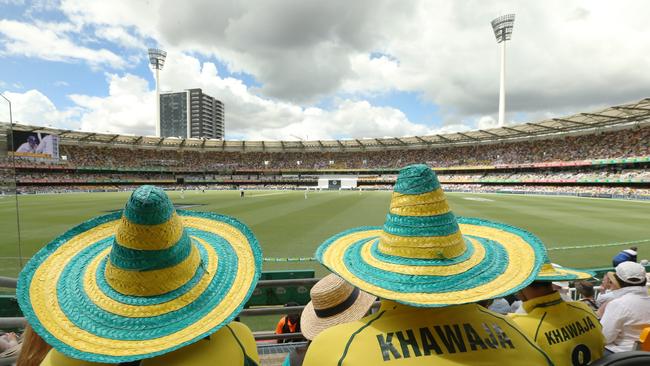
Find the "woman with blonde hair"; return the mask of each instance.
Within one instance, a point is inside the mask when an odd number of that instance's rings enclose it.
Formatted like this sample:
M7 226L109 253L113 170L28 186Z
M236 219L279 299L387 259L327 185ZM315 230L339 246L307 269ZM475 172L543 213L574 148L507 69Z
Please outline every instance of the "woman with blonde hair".
M603 278L602 283L601 290L600 288L601 293L596 300L596 303L598 307L597 315L599 319L601 318L604 313L607 303L617 297L618 292L614 291L621 288L621 287L616 277L614 272L607 272Z
M27 325L23 333L21 350L17 362L17 366L39 366L52 347L48 344L28 325Z

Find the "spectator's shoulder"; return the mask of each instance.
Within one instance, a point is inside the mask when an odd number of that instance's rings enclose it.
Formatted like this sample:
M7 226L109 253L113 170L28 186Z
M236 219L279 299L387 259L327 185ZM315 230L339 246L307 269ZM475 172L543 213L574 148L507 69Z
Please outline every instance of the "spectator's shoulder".
M541 314L543 315L529 314L512 313L507 315L507 319L510 323L515 325L517 329L527 336L532 337L534 333L539 326L541 322L544 313Z
M341 343L345 344L350 336L351 335L356 332L367 324L367 321L361 320L342 324L326 329L315 338L313 344L317 341L332 344L332 342L337 343Z
M241 343L244 348L248 351L255 350L256 352L256 344L254 336L252 332L248 326L240 322L234 321L227 325L236 337Z
M590 306L586 303L582 301L569 301L568 300L567 305L576 309L576 310L580 310L585 312L595 317L596 316L594 312Z
M61 353L54 349L51 349L43 360L40 365L47 366L100 366L104 365L107 366L111 366L108 364L98 363L94 363L86 361L71 358Z
M518 320L530 318L531 317L527 314L519 313L509 313L504 317L509 321L516 321Z
M354 334L366 326L367 322L362 320L338 325L325 330L314 339L308 348L304 364L306 366L325 365L336 365L344 351L346 346L349 342Z
M232 329L235 334L245 336L253 336L252 332L248 326L243 323L236 321L231 322L227 325Z

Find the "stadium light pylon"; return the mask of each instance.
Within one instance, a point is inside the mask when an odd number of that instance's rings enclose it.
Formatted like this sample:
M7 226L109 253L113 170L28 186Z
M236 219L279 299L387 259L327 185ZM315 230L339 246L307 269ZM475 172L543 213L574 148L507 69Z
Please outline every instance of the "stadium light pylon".
M506 41L510 40L512 35L514 24L515 14L508 14L496 18L490 21L498 44L501 44L500 80L499 107L498 126L500 127L504 126L505 112L505 70L506 48Z
M11 100L6 97L2 92L0 95L8 104L9 109L10 131L10 138L7 138L7 143L8 147L12 153L11 155L14 194L14 199L16 215L17 240L18 244L18 256L20 269L24 268L23 267L22 246L21 235L20 214L18 196L18 181L16 173L16 155L15 157L16 148L14 145L13 127L14 121L13 123L12 105Z
M149 48L148 52L150 64L155 71L156 87L156 104L155 102L156 109L155 118L156 136L160 137L161 133L160 118L160 88L159 71L163 68L167 53L160 49L153 48Z

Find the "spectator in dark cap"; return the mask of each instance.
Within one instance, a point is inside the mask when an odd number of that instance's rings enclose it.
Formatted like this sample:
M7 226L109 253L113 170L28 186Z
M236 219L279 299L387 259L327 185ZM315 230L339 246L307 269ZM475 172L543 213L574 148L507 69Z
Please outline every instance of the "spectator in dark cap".
M628 261L635 262L637 262L637 247L631 247L628 249L626 249L620 252L615 256L614 257L612 261L613 265L613 267L617 267L620 263Z
M278 322L276 326L275 334L280 334L297 333L301 331L300 324L300 313L290 313L281 318ZM292 307L299 306L298 302L289 302L284 305L286 307ZM279 339L277 343L283 343L290 342L290 339Z

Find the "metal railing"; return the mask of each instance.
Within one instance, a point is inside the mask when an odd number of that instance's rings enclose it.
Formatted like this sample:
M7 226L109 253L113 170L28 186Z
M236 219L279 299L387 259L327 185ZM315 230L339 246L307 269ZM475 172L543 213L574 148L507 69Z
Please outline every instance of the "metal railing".
M8 277L4 277L0 276L0 288L13 288L15 289L17 285L17 279Z

